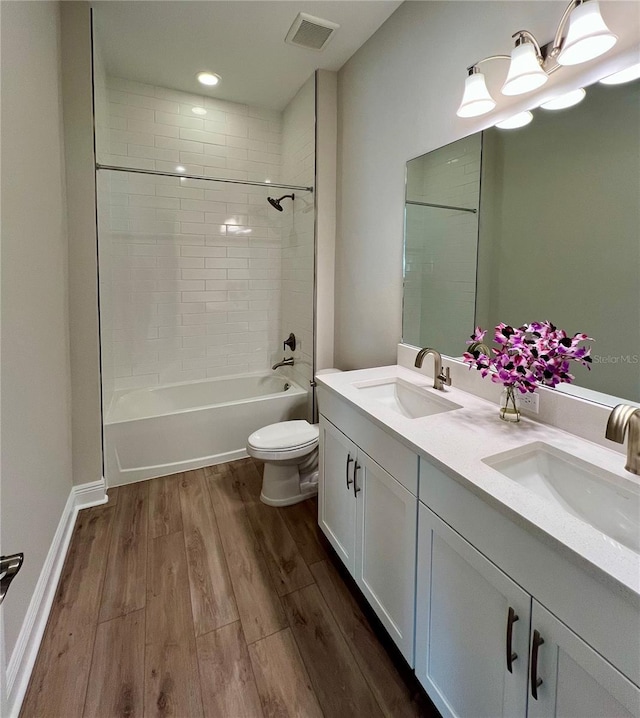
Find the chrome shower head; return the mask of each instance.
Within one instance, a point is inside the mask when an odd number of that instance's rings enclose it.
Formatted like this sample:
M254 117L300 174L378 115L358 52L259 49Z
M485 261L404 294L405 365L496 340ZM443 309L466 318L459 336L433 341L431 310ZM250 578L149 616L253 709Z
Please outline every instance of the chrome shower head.
M268 202L277 210L281 212L283 211L283 207L281 205L281 201L286 198L291 198L292 200L296 199L294 193L289 195L285 195L277 199L271 197L267 197Z

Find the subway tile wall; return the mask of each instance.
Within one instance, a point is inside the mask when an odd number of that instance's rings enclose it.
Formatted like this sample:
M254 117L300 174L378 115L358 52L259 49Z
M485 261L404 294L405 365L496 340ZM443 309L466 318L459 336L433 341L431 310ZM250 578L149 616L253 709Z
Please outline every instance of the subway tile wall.
M291 204L280 214L266 203L269 188L102 170L99 174L99 232L103 373L112 376L114 391L265 370L282 355L283 229L294 224ZM283 181L283 118L280 112L222 101L108 77L102 89L96 86L97 128L98 162L116 166L189 173L234 179ZM194 115L193 106L205 109L207 115ZM312 295L297 299L312 305Z

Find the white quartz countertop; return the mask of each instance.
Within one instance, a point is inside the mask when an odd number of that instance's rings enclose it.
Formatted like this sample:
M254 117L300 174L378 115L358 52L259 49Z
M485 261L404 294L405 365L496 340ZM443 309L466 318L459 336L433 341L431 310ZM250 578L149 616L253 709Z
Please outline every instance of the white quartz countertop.
M632 550L610 538L587 523L567 513L561 508L508 478L482 461L488 457L536 442L543 442L615 475L622 481L640 489L640 479L624 469L624 456L563 431L525 418L514 424L500 420L497 405L452 387L446 387L444 392L434 390L428 377L397 365L321 375L316 377L319 384L338 395L405 445L442 468L450 475L524 527L546 536L564 553L572 554L601 578L635 597L640 597L640 556ZM360 391L353 383L396 378L400 378L435 395L459 404L463 408L420 418L407 418Z

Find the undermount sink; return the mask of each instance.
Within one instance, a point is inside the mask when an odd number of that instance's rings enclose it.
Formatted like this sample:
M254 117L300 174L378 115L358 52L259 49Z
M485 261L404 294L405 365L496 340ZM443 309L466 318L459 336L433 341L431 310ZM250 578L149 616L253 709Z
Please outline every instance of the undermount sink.
M364 394L369 399L373 399L389 409L407 418L420 418L462 408L461 406L442 397L436 396L398 377L376 380L355 383L352 385Z
M483 462L519 484L558 506L568 513L586 522L607 536L635 551L640 553L640 488L628 481L547 444L536 442L517 449L485 458Z

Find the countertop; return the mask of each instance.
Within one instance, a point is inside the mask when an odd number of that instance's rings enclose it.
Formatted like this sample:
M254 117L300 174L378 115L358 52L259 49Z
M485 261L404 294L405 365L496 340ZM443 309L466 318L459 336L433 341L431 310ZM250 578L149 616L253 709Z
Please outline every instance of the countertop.
M515 424L501 421L495 404L453 387L446 387L444 392L434 390L428 377L397 365L360 370L319 375L315 378L321 386L341 397L356 409L399 441L444 470L455 479L499 509L517 523L537 533L541 532L565 553L574 554L604 579L612 581L635 598L640 598L640 556L632 550L610 538L590 525L508 478L481 460L535 442L544 442L614 475L624 484L640 491L640 478L624 470L624 456L563 431L525 418ZM416 419L407 418L374 399L368 398L353 383L398 377L439 397L459 404L463 408Z

